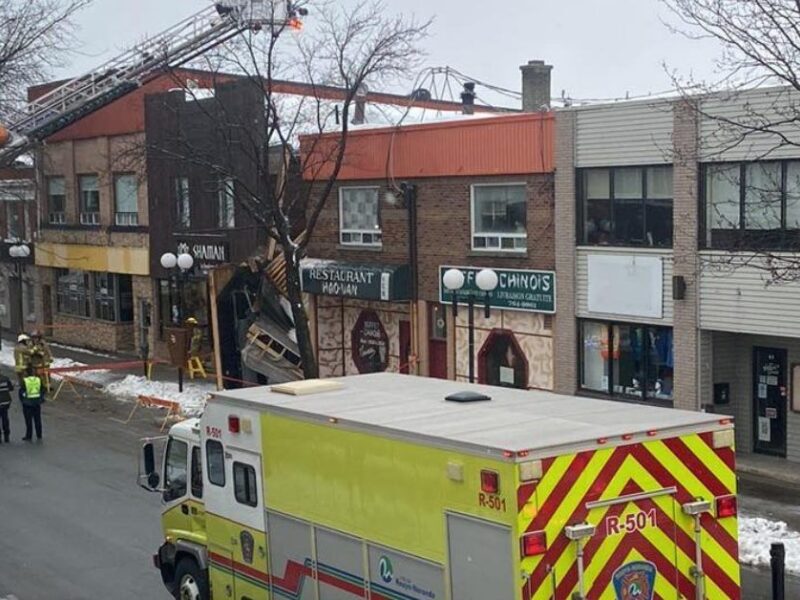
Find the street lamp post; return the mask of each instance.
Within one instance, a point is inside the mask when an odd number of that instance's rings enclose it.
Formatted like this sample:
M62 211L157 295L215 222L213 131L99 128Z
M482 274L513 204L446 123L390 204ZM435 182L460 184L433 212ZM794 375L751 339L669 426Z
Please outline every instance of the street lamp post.
M23 261L31 256L31 249L27 244L21 243L17 243L9 247L9 256L14 259L15 274L18 285L18 298L19 320L19 333L24 332L24 324L25 320L24 315L23 288L23 272L24 266Z
M493 269L483 269L475 276L475 283L484 295L484 318L488 319L490 315L491 301L491 293L498 287L499 277ZM469 382L474 383L475 344L474 337L474 316L475 294L469 290L467 294L468 318L468 341L469 363L468 368ZM446 271L443 277L443 284L452 294L453 316L457 318L458 310L458 292L464 288L466 277L463 271L454 268Z
M189 272L192 268L194 264L194 259L189 253L183 253L176 255L170 252L162 254L160 261L161 266L170 272L170 278L172 278L172 274L177 270L175 274L176 280L176 286L178 297L178 325L182 327L184 319L184 284ZM178 366L178 374L179 392L183 392L183 365Z

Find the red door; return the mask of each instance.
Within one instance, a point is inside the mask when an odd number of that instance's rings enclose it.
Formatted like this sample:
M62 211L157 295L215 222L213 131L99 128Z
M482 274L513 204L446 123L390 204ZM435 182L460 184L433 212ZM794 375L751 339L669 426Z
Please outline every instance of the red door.
M431 304L429 314L429 346L428 350L429 360L429 376L442 379L448 379L447 366L447 342L446 307L440 304Z
M400 321L399 326L400 361L400 373L406 374L410 373L411 338L410 321Z

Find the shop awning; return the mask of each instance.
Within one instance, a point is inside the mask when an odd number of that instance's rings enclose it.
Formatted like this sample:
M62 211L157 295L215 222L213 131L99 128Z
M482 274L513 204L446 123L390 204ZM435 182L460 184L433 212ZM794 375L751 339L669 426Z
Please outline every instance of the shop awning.
M356 298L366 300L393 301L403 301L411 298L409 265L355 264L329 260L313 259L304 259L301 264L302 286L304 292L312 294Z

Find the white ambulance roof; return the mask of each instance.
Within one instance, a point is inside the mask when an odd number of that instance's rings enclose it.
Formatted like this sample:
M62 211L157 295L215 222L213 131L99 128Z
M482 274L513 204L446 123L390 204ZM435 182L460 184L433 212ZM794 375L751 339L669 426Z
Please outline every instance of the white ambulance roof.
M263 410L317 420L337 419L340 425L379 431L400 438L413 438L470 448L518 452L581 446L597 446L597 439L608 438L610 445L616 445L614 438L656 430L662 438L669 432L673 434L694 431L729 428L720 424L721 415L562 395L541 391L530 391L470 384L413 376L383 373L339 378L342 387L337 390L296 396L273 392L267 386L215 393L220 401L251 406L256 403ZM491 401L466 404L446 401L444 397L460 391L476 391L491 397Z

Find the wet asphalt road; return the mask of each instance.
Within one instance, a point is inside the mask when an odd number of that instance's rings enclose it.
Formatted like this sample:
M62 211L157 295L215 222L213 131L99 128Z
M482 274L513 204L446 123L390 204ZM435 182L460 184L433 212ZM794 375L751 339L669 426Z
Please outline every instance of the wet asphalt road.
M136 487L135 480L139 437L159 435L153 413L142 412L127 426L112 419L125 419L130 407L87 391L82 399L66 398L45 404L44 417L45 439L42 444L22 442L23 428L20 408L16 402L12 409L12 444L0 446L0 600L157 600L169 598L151 562L151 555L161 542L159 497ZM794 529L800 529L800 510L795 492L742 483L740 503L745 512L787 521ZM769 571L743 568L743 600L772 600ZM786 599L800 599L800 579L787 579Z
M110 403L85 399L77 407L72 400L60 400L46 404L44 410L44 442L25 443L20 440L24 433L20 406L16 401L12 408L12 444L0 444L0 598L15 598L19 600L136 600L169 598L151 561L151 555L160 543L159 498L135 486L138 437L158 434L150 416L138 419L131 427L110 420L112 416L125 418L128 408L111 401L112 409L102 408Z

